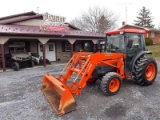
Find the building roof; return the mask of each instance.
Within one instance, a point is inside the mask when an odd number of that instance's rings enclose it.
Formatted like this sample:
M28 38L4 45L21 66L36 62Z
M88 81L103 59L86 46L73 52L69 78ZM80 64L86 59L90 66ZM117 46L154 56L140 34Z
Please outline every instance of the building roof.
M105 36L105 34L90 32L89 31L77 30L78 29L74 30L75 29L68 30L68 32L58 31L50 31L40 30L40 27L38 26L33 26L17 25L0 25L0 35L4 35L17 36L27 36L44 37L66 37L64 38L69 37L75 37L88 38L92 38L103 39Z
M48 31L42 30L41 31L40 26L34 26L18 25L12 24L19 22L34 19L39 19L43 20L43 16L42 14L38 14L32 11L30 12L22 13L14 15L12 15L0 18L0 35L10 35L14 36L18 35L25 36L36 36L41 37L39 36L50 37L58 37L56 36L65 37L76 37L95 38L99 38L101 39L105 37L105 35L103 34L97 33L86 31L81 30L78 28L74 26L69 23L64 23L68 25L69 29L67 32L59 31Z
M160 30L152 28L151 30L150 28L150 31L158 33L160 33Z
M37 15L29 16L21 16L13 18L6 19L4 20L0 20L0 24L11 24L19 22L28 20L32 19L36 19L40 18L43 19L43 16L40 14L35 14Z
M32 11L24 13L22 13L14 15L7 16L5 17L1 17L0 20L0 24L4 25L7 24L11 24L23 21L34 19L42 19L43 21L43 14L38 14ZM80 29L74 26L69 23L66 22L65 24L69 24L68 25L71 29L80 30Z
M124 24L126 25L121 25L123 26L118 29L122 29L128 26L131 27L140 28L146 30L148 30L148 28L138 26L134 25Z
M149 30L148 31L160 33L160 30L153 28L147 28L134 25L124 24L126 25L121 25L123 26L118 29L125 29L127 27L131 27L145 30Z
M3 20L12 18L20 16L29 16L36 15L36 13L32 11L28 12L17 14L7 16L3 17L0 18L0 20Z
M68 24L70 28L77 30L81 30L81 29L75 26L70 24L71 23L66 22L65 24Z
M13 24L14 23L23 21L33 19L43 19L43 15L41 14L36 14L35 12L31 11L32 12L28 12L14 15L4 17L0 18L0 24Z

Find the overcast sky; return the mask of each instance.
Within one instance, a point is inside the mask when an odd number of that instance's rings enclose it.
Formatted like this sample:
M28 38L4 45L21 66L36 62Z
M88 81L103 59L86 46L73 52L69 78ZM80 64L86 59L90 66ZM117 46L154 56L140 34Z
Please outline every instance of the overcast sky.
M160 6L158 2L158 0L1 0L0 15L0 17L26 12L33 11L37 12L37 7L39 7L39 13L43 13L47 12L56 15L58 15L66 17L67 21L68 22L74 18L80 16L82 12L87 10L90 7L97 6L104 7L113 12L119 16L118 25L120 28L122 21L126 21L126 6L124 5L127 5L127 24L132 24L133 22L136 18L138 10L139 10L144 6L147 8L149 8L151 12L153 17L154 17L153 22L156 26L160 26L160 15L159 10L160 12Z

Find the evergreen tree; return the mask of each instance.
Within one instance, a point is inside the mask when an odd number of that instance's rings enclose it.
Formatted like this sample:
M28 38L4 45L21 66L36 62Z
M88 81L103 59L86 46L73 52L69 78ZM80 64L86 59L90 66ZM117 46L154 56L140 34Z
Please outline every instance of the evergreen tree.
M134 24L141 27L152 28L154 28L154 25L152 24L153 20L152 22L153 18L151 15L151 13L149 9L146 9L146 7L142 7L142 9L140 9L138 13L137 20L134 20L135 23Z

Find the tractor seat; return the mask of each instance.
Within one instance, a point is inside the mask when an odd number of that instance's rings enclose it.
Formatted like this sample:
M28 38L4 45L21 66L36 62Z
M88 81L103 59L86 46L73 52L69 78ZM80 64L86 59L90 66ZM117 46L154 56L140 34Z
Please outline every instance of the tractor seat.
M127 47L127 55L130 59L131 58L138 52L136 52L138 48L138 46L134 46L133 44L133 40L129 39L131 40L128 40L128 43L126 49Z

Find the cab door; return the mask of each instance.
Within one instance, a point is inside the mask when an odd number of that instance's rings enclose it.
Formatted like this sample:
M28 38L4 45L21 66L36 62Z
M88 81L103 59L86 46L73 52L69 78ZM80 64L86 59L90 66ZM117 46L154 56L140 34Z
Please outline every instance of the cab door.
M127 33L126 36L127 36L126 43L126 54L127 54L125 72L127 73L131 73L132 71L132 64L134 59L141 50L142 50L141 45L141 36L139 34L131 33Z

